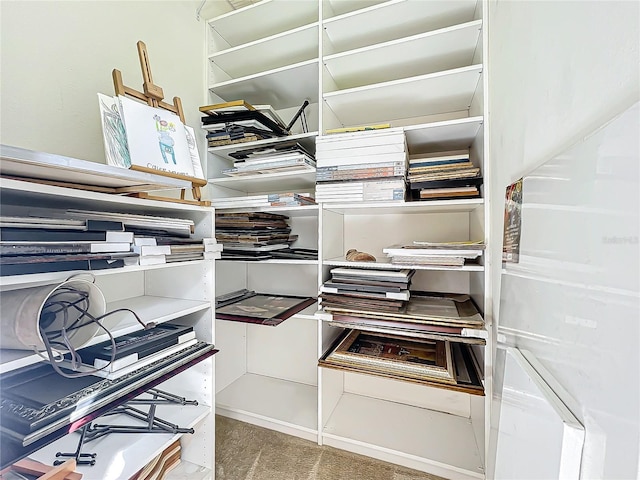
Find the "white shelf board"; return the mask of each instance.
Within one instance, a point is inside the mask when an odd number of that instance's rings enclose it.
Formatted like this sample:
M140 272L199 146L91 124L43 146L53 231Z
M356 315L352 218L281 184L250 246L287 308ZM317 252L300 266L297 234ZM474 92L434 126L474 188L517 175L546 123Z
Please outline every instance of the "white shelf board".
M478 20L467 23L361 48L323 57L323 62L338 88L349 88L419 75L452 69L471 65L481 33L482 21Z
M78 201L82 202L82 209L89 210L104 210L112 208L123 208L130 213L151 214L155 212L160 216L180 215L186 212L208 212L208 207L193 206L194 205L144 199L63 187L40 184L17 180L2 178L2 195L1 199L3 204L21 200L25 202L20 204L41 206L46 204L48 208L55 208L59 205L67 205L73 201L74 208L78 208ZM191 183L188 183L188 188L191 188Z
M461 267L447 266L421 265L407 265L393 264L389 262L380 261L374 262L361 262L347 261L342 257L336 257L323 260L322 265L360 268L379 269L408 269L425 270L444 271L479 272L484 271L484 265L466 265Z
M404 128L405 136L410 154L455 150L469 148L477 135L480 128L483 123L483 116L476 116L453 120L408 126Z
M135 192L173 188L191 188L191 183L185 180L118 167L49 153L34 151L7 145L0 145L0 172L4 175L9 175L72 183L108 188L127 188Z
M142 296L115 302L107 303L106 313L121 308L128 308L136 312L144 323L153 321L159 324L193 313L211 308L210 302L149 296ZM0 374L42 361L41 357L29 350L0 349ZM102 324L116 337L136 331L141 330L142 326L138 323L130 312L118 312L102 320ZM93 345L110 339L101 328L96 335L85 346Z
M316 58L318 54L318 22L298 28L235 47L217 52L209 56L209 60L231 77L236 78L245 76L257 72L264 71Z
M268 212L282 214L292 217L299 217L318 216L319 205L304 205L306 206L286 207L273 207L269 206L259 207L241 207L227 208L215 207L216 212L221 213L253 212Z
M234 152L241 150L265 147L278 143L292 141L296 141L311 152L315 152L315 138L319 135L317 131L295 134L284 137L273 138L243 143L212 147L208 147L208 152L226 159L233 162L235 159L228 154ZM205 130L209 130L206 125L201 127Z
M216 413L225 416L307 439L313 441L317 441L317 387L276 378L247 373L216 394Z
M119 480L129 478L178 438L185 434L157 434L110 434L87 443L83 448L83 452L97 453L95 466L78 466L75 470L83 474L83 478L89 479L112 480ZM195 427L205 417L212 414L210 406L171 406L159 406L157 410L158 417L185 428ZM46 464L51 464L56 458L56 451L72 452L76 450L79 436L76 432L65 436L46 446L34 453L29 457ZM101 417L94 422L101 424L138 425L145 425L142 421L123 415L119 414L112 416Z
M199 264L210 260L194 260L196 261L174 262L163 264L144 266L128 266L117 268L86 271L88 270L74 270L34 274L18 275L0 277L0 287L16 286L20 286L24 287L42 285L64 281L73 274L88 274L97 277L106 275L110 275L140 271L145 271L170 268L177 268Z
M471 422L468 418L353 394L344 393L331 415L323 430L323 444L356 452L450 478L485 478L480 454L475 439ZM381 425L380 419L392 419L392 423Z
M305 99L312 103L317 103L318 93L318 67L319 63L317 59L306 61L251 75L210 85L209 90L226 101L231 101L240 98L252 104L268 104L277 110L293 107L301 106Z
M376 43L384 39L384 41L405 37L412 34L437 29L474 20L477 0L441 1L416 1L392 0L324 20L323 25L327 37L337 51L342 51ZM383 26L380 28L372 28L372 25Z
M315 171L288 171L286 172L280 172L247 176L217 178L207 180L210 184L240 191L247 193L257 193L295 191L304 191L315 188L315 181L316 175Z
M236 46L292 29L318 20L318 8L317 3L312 1L264 0L264 1L218 16L208 21L208 25L232 46Z
M214 480L214 471L203 466L181 460L180 463L165 476L165 480Z
M350 203L322 203L321 205L324 210L345 215L387 215L410 214L441 213L470 212L482 207L484 204L484 199L479 198L475 199L440 200L426 201L418 201L399 203L372 202Z
M325 93L323 99L343 125L356 125L376 123L443 113L468 110L481 78L482 65L473 65L455 69L353 88Z

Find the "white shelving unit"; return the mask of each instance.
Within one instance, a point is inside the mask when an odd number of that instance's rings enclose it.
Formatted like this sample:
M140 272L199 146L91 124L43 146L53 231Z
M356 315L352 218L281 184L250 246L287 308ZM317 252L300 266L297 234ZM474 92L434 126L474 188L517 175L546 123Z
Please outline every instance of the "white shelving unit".
M485 156L486 130L485 3L481 0L309 0L296 3L295 13L270 0L211 19L208 61L230 56L242 63L241 53L300 35L300 43L222 78L212 66L209 87L211 102L240 99L276 105L284 119L305 99L299 82L316 89L310 93L309 122L317 132L304 138L310 142L330 129L385 123L403 130L410 155L466 149L488 183L488 160ZM355 373L315 367L318 360L341 332L330 324L326 313L320 311L312 319L295 316L275 328L216 321L221 352L217 357L217 413L449 478L484 478L485 451L488 443L492 364L482 345L472 348L485 373L485 397ZM459 268L414 266L412 289L469 294L484 314L486 326L467 335L491 341L492 323L489 298L490 247L487 194L480 199L376 203L323 203L310 218L307 211L288 211L293 221L308 218L306 225L298 224L309 244L319 249L319 261L296 265L264 262L218 262L218 283L227 291L243 288L286 294L317 295L319 285L329 278L332 267L400 268L387 263L383 248L415 240L442 241L484 240L488 247L478 263ZM309 188L310 183L290 184L290 177L222 179L219 172L229 164L231 147L209 148L210 192L213 198ZM377 264L346 262L345 251L353 248L375 255ZM252 30L221 43L222 24L233 24L237 29ZM275 75L304 68L314 72L296 78L293 86L288 76L274 82ZM302 32L317 28L319 38L302 40ZM247 28L259 16L259 32ZM255 147L283 140L252 142ZM289 92L299 97L289 100Z
M180 436L183 460L212 478L214 468L215 434L214 407L215 403L214 380L214 359L210 357L186 369L155 387L198 402L198 406L160 406L157 416L181 426L195 429L195 434L108 435L86 445L85 450L99 452L96 466L81 466L76 469L89 478L113 479L128 478ZM149 266L133 266L91 272L107 303L106 312L121 308L134 310L143 322L163 323L170 321L193 326L198 340L215 345L214 322L215 263L211 260L196 261ZM9 215L18 207L23 214L25 209L40 209L63 210L69 208L189 219L195 222L194 238L208 238L214 236L214 217L212 208L140 199L14 180L3 179L0 191L3 215ZM39 274L4 276L0 278L0 288L3 292L37 286L60 284L72 274L88 272L65 271ZM41 359L31 351L2 349L0 353L0 370L3 374L37 362ZM74 452L80 435L73 433L56 440L33 453L32 457L45 463L52 463L57 451ZM141 325L128 312L120 312L106 318L103 323L115 337L142 329ZM109 338L102 330L88 344L95 344ZM118 420L117 416L99 418L98 423L112 423Z

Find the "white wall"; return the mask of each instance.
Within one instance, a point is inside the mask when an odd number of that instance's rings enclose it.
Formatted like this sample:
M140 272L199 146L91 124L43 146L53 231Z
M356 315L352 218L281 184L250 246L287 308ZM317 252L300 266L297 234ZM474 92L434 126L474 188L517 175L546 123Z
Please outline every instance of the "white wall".
M632 104L640 95L640 3L636 1L553 1L489 0L489 103L491 178L492 199L492 238L501 239L505 189L507 185L568 147ZM494 311L498 317L500 262L495 261L493 274L494 296ZM494 242L493 258L501 259L501 240Z
M200 122L198 109L207 99L205 93L205 15L225 7L226 2L209 0L199 22L195 15L201 1L22 1L2 0L0 4L1 76L0 141L5 144L104 163L102 136L98 110L97 93L114 94L111 71L116 68L122 72L125 85L142 91L142 79L136 44L139 39L146 43L154 82L164 89L165 100L171 103L174 96L181 97L187 123L199 131Z
M494 258L500 259L505 186L556 156L640 99L640 4L636 1L519 1L491 0L489 6L489 106L491 178L492 200L492 233ZM614 288L600 290L600 286L610 281L637 277L637 245L623 245L632 251L627 262L603 258L603 248L596 250L601 256L583 259L585 266L602 266L599 284L593 285L586 275L575 281L586 285L573 297L559 298L566 291L543 282L519 282L519 290L511 292L510 298L516 299L508 315L500 316L500 261L495 262L493 273L493 304L497 323L517 333L514 343L533 352L575 399L574 412L587 428L581 478L637 478L638 357L638 292L629 294L628 308L622 313L606 294ZM575 228L561 239L557 231L549 231L547 247L550 256L566 246L566 237L579 244ZM574 216L553 224L554 218L542 219L537 227L536 238L545 238L544 224L563 227L577 220ZM585 183L591 178L564 172L561 176L572 180L572 186L584 180L586 191L603 192L602 180L595 188ZM636 187L629 191L620 192L637 204L619 206L619 216L634 208L636 212L640 198ZM601 234L605 224L583 229ZM581 164L589 167L592 160L585 155ZM637 169L629 168L627 176L637 176ZM632 148L622 154L628 156L638 155ZM563 305L561 311L554 312L552 305ZM599 236L584 241L593 242L605 237ZM523 216L523 238L527 228ZM594 208L607 209L603 202ZM629 328L620 328L624 320ZM636 288L632 281L626 288Z

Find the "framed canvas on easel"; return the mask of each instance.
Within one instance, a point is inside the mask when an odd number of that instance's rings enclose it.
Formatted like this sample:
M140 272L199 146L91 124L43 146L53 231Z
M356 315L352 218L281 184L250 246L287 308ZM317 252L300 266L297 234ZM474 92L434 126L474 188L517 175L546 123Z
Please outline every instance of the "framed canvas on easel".
M210 202L202 200L200 188L207 184L202 171L193 129L185 125L182 103L179 97L173 97L173 104L165 103L163 89L153 83L148 55L145 44L141 40L137 44L143 78L143 92L124 85L121 72L115 68L112 73L116 97L110 97L99 94L99 97L107 163L139 171L158 174L189 181L192 185L193 200L185 199L185 193L182 189L180 199L153 196L146 192L132 194L137 197L209 206Z

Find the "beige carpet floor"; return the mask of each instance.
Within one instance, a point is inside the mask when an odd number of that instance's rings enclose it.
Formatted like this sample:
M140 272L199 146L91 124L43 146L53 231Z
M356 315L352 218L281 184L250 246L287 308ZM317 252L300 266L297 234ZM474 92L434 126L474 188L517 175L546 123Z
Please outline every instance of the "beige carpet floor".
M444 480L438 477L326 446L319 446L312 442L217 415L216 420L216 480Z

